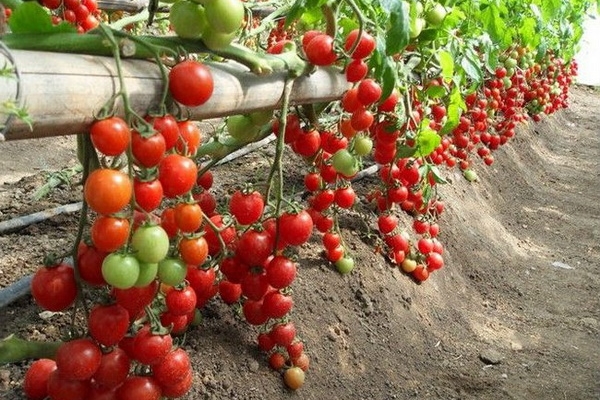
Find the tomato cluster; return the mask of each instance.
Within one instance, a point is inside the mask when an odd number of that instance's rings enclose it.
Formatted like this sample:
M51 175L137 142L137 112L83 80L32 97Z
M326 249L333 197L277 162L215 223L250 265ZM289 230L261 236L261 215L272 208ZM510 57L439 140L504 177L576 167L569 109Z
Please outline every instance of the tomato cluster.
M52 12L52 23L58 24L64 21L75 26L80 34L95 28L99 25L101 19L100 15L100 11L96 0L42 0L41 4Z

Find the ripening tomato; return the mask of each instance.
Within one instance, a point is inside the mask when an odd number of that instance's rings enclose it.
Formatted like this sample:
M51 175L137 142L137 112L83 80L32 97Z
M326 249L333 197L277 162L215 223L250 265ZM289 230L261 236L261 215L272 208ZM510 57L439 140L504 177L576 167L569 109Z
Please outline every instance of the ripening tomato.
M190 191L195 185L198 171L195 162L190 158L177 154L169 154L159 162L159 179L163 187L164 195L169 198L173 198L184 194Z
M201 207L196 203L190 203L180 202L175 207L175 222L179 230L185 233L189 233L196 232L200 227L202 223L203 217L203 213Z
M174 66L169 73L169 89L174 99L178 102L189 107L196 107L205 103L211 96L213 92L214 86L213 78L209 68L197 61L191 60L186 60Z
M107 253L112 252L120 248L126 243L129 236L130 228L129 219L100 215L93 223L90 229L90 233L91 239L95 247L99 250Z
M37 304L46 310L56 312L64 310L72 305L77 295L77 287L75 279L74 270L68 265L63 263L53 266L40 268L35 273L31 282L31 292Z
M84 185L84 197L91 209L101 214L110 214L118 212L122 209L130 202L133 191L133 186L131 181L125 173L112 169L102 168L93 171L88 177Z
M90 138L95 148L103 154L110 156L118 156L127 150L131 139L131 132L126 122L122 119L118 117L111 117L104 119L95 121L90 128Z
M102 263L104 259L108 254L108 253L99 250L93 246L88 246L83 240L78 247L77 260L77 266L81 279L85 281L88 284L94 286L101 286L106 284L101 271Z
M183 237L180 241L178 247L182 259L186 264L190 264L198 266L202 265L206 260L208 256L208 245L206 239L202 236L195 237Z
M284 381L286 385L292 390L296 390L303 386L305 379L305 374L304 370L297 366L292 367L287 369L284 374Z

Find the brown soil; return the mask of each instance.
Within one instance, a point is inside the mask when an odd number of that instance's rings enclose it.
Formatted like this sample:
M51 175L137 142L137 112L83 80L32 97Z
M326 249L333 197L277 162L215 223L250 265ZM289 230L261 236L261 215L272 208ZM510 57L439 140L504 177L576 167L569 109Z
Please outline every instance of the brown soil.
M313 250L320 246L317 236L301 250L301 270L294 288L295 308L292 315L312 361L305 386L295 393L286 390L278 374L270 370L255 344L256 331L237 318L226 306L214 299L203 312L204 324L191 330L185 346L193 356L195 385L188 399L408 399L600 399L600 135L600 94L583 88L573 88L572 107L531 127L524 127L512 143L498 151L492 168L476 167L481 180L472 184L451 173L454 184L443 188L448 210L441 221L446 267L419 286L372 251L360 234L366 227L358 218L344 218L344 231L358 266L349 276L340 276ZM36 168L55 170L75 163L70 137L0 144L3 185L0 189L0 219L7 219L79 200L80 186L59 188L43 201L31 202L29 195L46 180ZM70 213L0 236L0 287L5 287L35 270L45 253L67 251L74 237L77 215ZM56 338L67 319L65 315L45 316L28 295L0 310L0 338L14 332L28 339ZM259 152L219 169L217 190L225 191L230 183L238 183L241 166L254 175L265 158ZM24 398L20 386L28 361L16 365L0 366L0 399Z

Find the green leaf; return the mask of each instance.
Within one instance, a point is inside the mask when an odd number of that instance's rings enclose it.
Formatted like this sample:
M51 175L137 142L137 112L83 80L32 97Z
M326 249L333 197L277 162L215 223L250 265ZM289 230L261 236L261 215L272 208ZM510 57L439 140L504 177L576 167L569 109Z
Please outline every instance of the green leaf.
M406 158L411 157L416 153L417 149L416 147L410 147L406 145L402 145L397 148L396 157L399 158Z
M37 2L30 1L23 3L14 10L8 22L11 32L16 34L27 33L69 33L76 32L76 28L65 22L53 26L51 17L43 7Z
M389 13L389 27L385 37L386 39L386 54L391 56L402 52L408 44L410 40L410 21L409 14L405 8L403 1L382 1L381 5L386 12Z
M441 138L439 134L435 131L429 128L422 128L419 132L416 138L416 146L417 150L414 155L417 157L422 156L426 156L430 154L438 147L441 142ZM422 122L430 123L426 119Z
M466 105L462 96L462 94L458 86L454 86L450 95L450 100L447 109L447 120L442 129L440 133L444 135L451 132L458 126L462 112L462 111L466 110Z
M428 98L434 99L438 99L444 97L446 94L446 90L443 86L431 85L433 86L429 86L426 90L425 93Z
M472 80L478 83L482 82L483 78L483 73L481 67L481 63L476 53L470 48L466 48L465 53L461 60L461 66L463 69Z
M454 74L454 59L451 53L442 49L438 54L440 65L442 69L442 75L443 79L447 82L451 81Z

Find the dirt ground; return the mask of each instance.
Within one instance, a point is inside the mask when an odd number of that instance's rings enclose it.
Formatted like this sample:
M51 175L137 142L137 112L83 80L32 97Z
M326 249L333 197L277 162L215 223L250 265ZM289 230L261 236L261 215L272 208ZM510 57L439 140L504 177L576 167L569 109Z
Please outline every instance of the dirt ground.
M478 164L479 182L468 183L458 175L450 175L454 183L442 189L448 209L441 221L446 266L420 286L376 255L358 233L366 228L359 219L345 218L342 225L358 266L350 276L340 276L313 250L321 244L317 236L301 250L301 268L294 289L295 308L292 315L312 361L306 383L298 392L287 391L277 373L270 371L254 340L256 332L216 299L203 312L204 324L188 333L186 345L193 358L195 383L188 399L512 399L600 400L600 119L600 92L574 87L570 108L537 124L522 129L512 143L497 152L495 164L488 168ZM81 186L58 188L42 201L32 202L29 195L45 182L45 172L74 165L73 138L60 138L0 144L0 221L59 205L79 201ZM46 252L68 251L75 234L77 214L65 214L14 232L0 234L0 289L33 272ZM26 338L56 338L66 315L45 316L28 295L0 310L0 338L14 332ZM17 365L0 366L0 399L24 398L20 386L28 361ZM216 180L222 191L229 182L238 182L242 166L251 174L263 161L260 152L219 169Z

